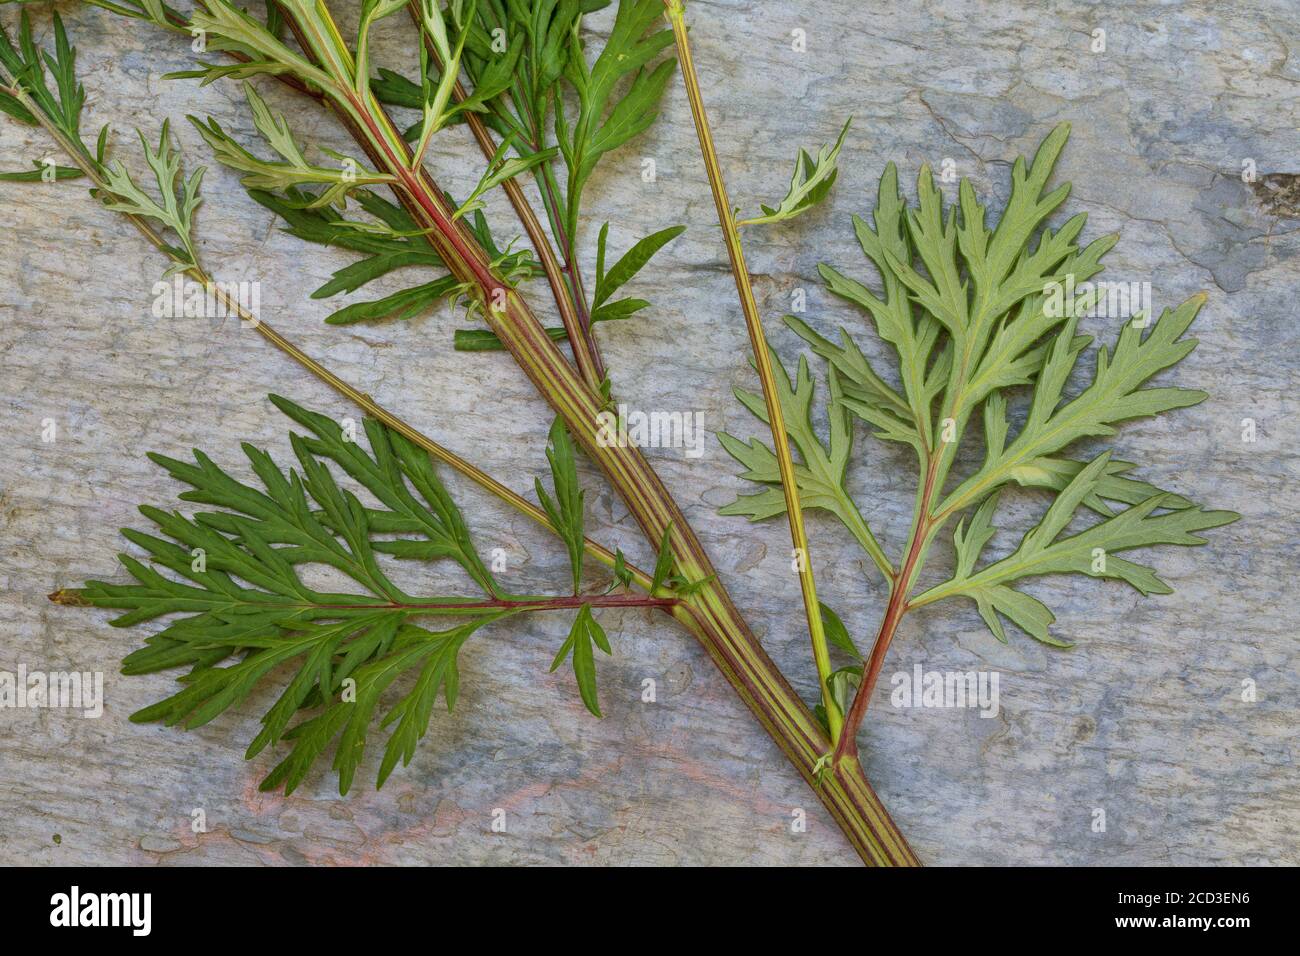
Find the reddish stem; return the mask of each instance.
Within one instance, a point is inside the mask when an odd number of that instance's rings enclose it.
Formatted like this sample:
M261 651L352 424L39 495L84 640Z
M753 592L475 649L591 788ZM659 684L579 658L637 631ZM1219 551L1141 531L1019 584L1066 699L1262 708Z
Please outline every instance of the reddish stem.
M939 462L939 456L932 457L926 476L908 553L891 587L890 598L874 644L865 665L863 677L846 717L833 759L835 764L845 757L856 757L858 753L857 733L864 717L889 648L899 623L909 608L907 598L911 585L911 579L931 528L930 503L934 490Z
M899 622L908 609L901 587L895 586L866 666L863 678L846 717L834 756L835 764L846 757L858 756L857 732L862 722L889 647Z
M527 598L429 602L391 602L375 604L339 604L313 605L334 610L448 610L466 611L489 610L551 610L575 608L584 605L603 608L622 607L644 607L670 609L682 603L676 598L661 598L633 595L574 595L551 598Z

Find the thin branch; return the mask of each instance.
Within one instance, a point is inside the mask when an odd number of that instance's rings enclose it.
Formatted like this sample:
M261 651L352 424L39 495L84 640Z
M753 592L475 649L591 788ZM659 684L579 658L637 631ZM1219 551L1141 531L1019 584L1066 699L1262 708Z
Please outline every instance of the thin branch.
M693 62L681 0L664 0L676 42L679 62L689 98L694 122L747 327L764 396L783 489L813 653L833 744L841 742L842 717L834 701L829 685L831 670L829 651L820 610L786 427L768 347L744 258L743 250L728 197L702 98L698 76Z
M263 607L294 606L321 608L328 610L405 610L433 613L446 612L452 615L482 613L562 610L578 608L584 605L599 608L671 608L681 604L681 599L631 595L604 595L580 595L498 598L483 600L437 600L391 601L384 603L347 604L259 605Z
M918 492L911 532L906 547L906 555L896 577L891 580L888 604L871 651L864 663L863 676L845 719L843 732L837 743L832 763L858 755L857 734L867 710L886 656L901 619L911 607L907 600L921 561L937 526L931 514L933 500L938 491L940 455L927 455L925 478Z

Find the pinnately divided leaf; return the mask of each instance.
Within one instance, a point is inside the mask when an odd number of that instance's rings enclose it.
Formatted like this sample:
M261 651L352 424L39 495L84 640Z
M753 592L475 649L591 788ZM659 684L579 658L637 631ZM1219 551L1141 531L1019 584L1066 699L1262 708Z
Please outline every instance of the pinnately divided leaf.
M450 710L457 693L456 653L477 628L513 613L510 604L452 596L412 597L392 581L379 556L455 561L490 599L501 595L475 550L459 510L446 492L427 453L372 420L365 423L369 454L337 422L274 395L275 404L309 433L290 436L300 469L283 470L267 453L248 444L243 447L261 488L236 479L197 450L192 464L156 454L149 457L191 488L180 498L216 509L188 516L144 505L140 510L159 530L154 534L125 528L124 535L147 555L147 563L124 553L119 558L135 583L94 582L52 595L57 602L120 609L114 626L125 627L166 616L171 620L124 661L124 674L140 674L186 667L181 690L133 715L132 720L196 728L242 702L287 664L295 672L262 720L263 728L249 747L249 758L284 739L293 742L291 752L267 777L262 787L296 788L324 749L337 740L334 764L342 793L351 787L381 695L406 674L414 685L388 710L379 727L394 725L378 775L381 785L399 759L408 763L429 721L440 688ZM313 565L329 567L351 582L349 592L322 591L311 585L299 569ZM379 506L368 506L337 481L332 464L371 493ZM414 622L429 616L462 619L447 630L431 631ZM294 723L303 710L320 712Z
M1170 510L1170 497L1160 492L1074 535L1060 537L1087 496L1094 494L1105 475L1110 455L1106 451L1082 469L1055 498L1038 525L1025 534L1016 552L975 572L975 561L992 534L991 517L997 503L996 493L984 501L967 528L964 521L958 525L953 539L959 560L954 578L913 598L916 607L947 597L961 595L972 599L997 639L1007 639L995 612L1000 612L1034 637L1047 643L1066 646L1049 635L1048 628L1055 618L1041 602L1009 587L1010 583L1027 577L1057 573L1077 573L1126 581L1143 595L1172 593L1172 589L1148 567L1114 556L1123 551L1162 544L1199 545L1206 541L1194 533L1228 524L1238 517L1235 513L1190 506Z
M285 116L268 106L250 83L245 83L245 93L256 127L267 144L280 156L282 161L262 160L241 145L225 131L216 119L209 117L205 122L193 116L187 117L212 150L219 163L246 174L240 181L249 190L278 190L308 186L322 186L319 192L311 195L306 208L313 208L341 203L346 195L365 185L395 182L393 175L367 169L352 158L331 154L337 165L325 166L308 161L289 130Z
M105 178L112 193L102 197L105 205L110 209L130 215L153 219L170 229L180 241L180 247L171 249L177 260L173 270L187 268L198 264L193 235L194 214L201 202L199 188L206 169L201 166L182 182L181 155L172 145L169 123L164 120L157 148L151 148L142 133L140 137L146 160L154 175L159 198L155 199L140 189L122 163L117 161L105 168Z
M957 510L1013 477L1015 468L1032 464L1082 438L1113 435L1118 422L1197 404L1208 396L1204 391L1176 387L1142 388L1153 376L1181 360L1197 345L1194 339L1181 339L1206 299L1199 294L1173 310L1167 310L1144 337L1140 322L1128 322L1120 334L1112 356L1104 346L1098 350L1092 383L1071 401L1062 402L1063 391L1080 354L1073 344L1077 317L1069 320L1053 343L1039 377L1027 421L1014 440L1004 447L1006 433L1005 402L994 396L985 405L986 433L990 434L984 466L952 492L940 510Z
M152 148L140 132L145 159L156 182L157 198L142 190L120 160L106 163L109 127L102 127L93 150L83 141L80 126L86 92L75 76L76 55L57 12L53 14L55 41L53 53L41 50L35 43L29 17L24 10L16 47L0 25L0 77L9 76L16 84L15 93L0 92L0 109L21 122L34 124L42 120L55 130L59 141L78 164L78 168L57 166L47 162L35 162L35 170L0 174L0 179L11 181L40 181L81 178L88 170L104 187L91 190L108 208L141 219L152 220L148 228L169 230L173 235L164 237L163 249L174 259L169 273L198 265L193 236L194 214L200 204L199 190L205 169L199 166L187 179L182 176L181 154L173 146L169 124L164 120L157 148ZM47 69L54 79L54 90L47 85Z
M1012 167L1010 197L995 224L967 179L958 184L956 202L948 203L926 167L919 176L915 206L904 201L892 163L881 177L872 223L854 216L856 238L880 278L877 290L824 263L819 269L831 293L863 309L897 361L893 372L877 367L844 328L837 345L797 317L785 321L828 364L830 445L823 445L811 428L812 384L803 361L793 390L778 378L791 438L804 461L795 471L805 507L829 509L853 530L858 510L844 484L853 444L849 413L871 426L876 437L912 446L918 462L918 510L896 577L873 537L854 532L890 582L897 603L909 610L955 595L971 598L997 639L1005 641L1004 618L1043 642L1065 645L1048 631L1055 617L1039 600L1011 586L1025 577L1066 572L1123 580L1145 595L1171 591L1153 570L1116 554L1152 545L1205 543L1196 533L1235 521L1232 512L1207 510L1132 475L1135 466L1104 451L1085 463L1069 451L1078 442L1114 436L1117 423L1194 405L1206 397L1205 391L1149 382L1187 357L1197 342L1184 336L1206 298L1198 294L1151 322L1149 310L1139 310L1125 321L1112 348L1096 349L1090 381L1071 398L1069 386L1092 341L1078 326L1098 306L1098 288L1091 282L1116 236L1079 242L1086 218L1080 213L1055 226L1048 221L1069 195L1068 185L1048 186L1070 130L1061 124L1044 139L1030 164L1022 157ZM993 516L1008 485L1040 489L1053 495L1047 512L1011 555L978 569L979 558L994 533ZM722 509L757 520L784 512L775 459L759 440L746 445L723 434L723 446L748 469L742 476L765 487ZM957 564L948 582L911 594L939 529L962 515L953 537ZM963 476L950 477L970 418L982 418L983 462ZM1014 429L1009 403L1018 388L1030 391L1024 422ZM1094 514L1094 523L1072 534L1066 532L1083 508ZM749 410L766 422L761 397L737 393Z

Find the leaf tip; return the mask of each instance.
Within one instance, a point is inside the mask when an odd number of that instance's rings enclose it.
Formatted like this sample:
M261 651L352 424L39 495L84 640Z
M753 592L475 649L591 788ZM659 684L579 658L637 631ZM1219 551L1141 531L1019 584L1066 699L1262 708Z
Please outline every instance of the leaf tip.
M53 603L63 606L78 607L90 607L94 605L84 598L80 589L61 588L47 595L48 599Z

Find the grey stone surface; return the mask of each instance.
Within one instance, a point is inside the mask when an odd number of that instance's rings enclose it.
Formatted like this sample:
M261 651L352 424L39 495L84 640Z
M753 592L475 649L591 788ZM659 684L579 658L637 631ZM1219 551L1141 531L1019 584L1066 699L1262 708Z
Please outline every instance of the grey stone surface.
M828 140L848 113L856 119L833 200L798 222L747 239L760 302L772 325L802 287L814 326L848 325L879 356L861 317L820 289L815 264L826 260L866 277L847 217L868 211L875 178L891 158L910 182L920 164L951 159L995 203L1005 198L1009 163L1063 119L1075 130L1058 175L1075 183L1069 208L1090 213L1086 236L1120 231L1107 276L1152 283L1159 305L1208 289L1197 351L1166 380L1212 390L1203 406L1122 428L1116 447L1152 480L1244 516L1201 549L1163 550L1153 560L1177 593L1144 600L1121 584L1050 578L1031 585L1078 646L1059 652L1019 635L999 646L967 605L944 605L907 617L885 671L995 669L1001 676L1000 714L877 707L862 738L870 778L927 863L1298 863L1296 577L1298 323L1296 179L1300 169L1300 47L1295 3L872 2L693 3L689 7L706 92L734 199L747 210L782 194L796 146ZM142 457L147 449L182 456L195 445L238 470L242 439L287 456L286 422L263 398L272 389L339 417L355 411L248 332L149 316L159 260L120 218L94 207L77 185L0 185L0 669L104 671L107 703L99 720L47 709L0 711L0 861L46 863L853 863L833 824L691 640L641 613L606 616L616 655L600 665L606 720L587 717L566 674L545 672L565 622L539 619L473 643L462 656L464 691L455 716L438 715L414 762L378 793L364 783L344 799L323 771L288 798L255 789L273 758L241 759L267 694L195 732L127 723L127 714L169 691L171 675L123 679L115 666L143 635L107 627L108 613L50 606L46 591L120 573L112 559L140 501L169 505L178 489ZM813 683L784 526L721 518L715 510L744 488L712 432L755 432L729 390L751 384L746 344L682 90L674 84L655 130L609 159L589 191L590 223L610 219L613 248L677 221L690 227L634 289L654 310L601 333L619 395L635 408L703 411L711 438L700 460L667 448L651 453L773 655L807 694ZM524 490L543 466L540 447L549 418L507 358L457 356L448 348L457 317L444 310L401 326L328 328L319 321L335 307L307 295L350 257L286 237L222 168L208 173L201 252L221 278L261 280L263 315L335 369L438 439ZM190 61L186 44L91 9L67 8L89 94L89 126L111 121L124 154L133 148L128 128L173 117L192 163L205 152L180 117L207 112L240 132L250 128L234 89L161 80ZM811 517L820 588L859 636L870 633L882 608L882 585L840 528ZM454 481L482 547L507 549L513 584L538 587L564 578L563 555L525 521ZM905 535L913 486L907 458L860 433L853 478L867 517L892 553ZM625 509L591 477L594 534L648 560ZM477 175L478 157L454 131L437 138L429 166L455 192ZM50 152L42 135L0 122L0 155L11 169ZM304 139L346 147L327 117L299 107L292 118ZM494 199L494 220L505 239L514 223ZM658 681L658 703L639 702L645 677ZM808 832L791 833L792 811L804 807ZM493 808L506 810L507 833L490 830ZM656 182L642 182L641 159L656 160ZM798 341L777 330L777 344L792 358ZM1096 319L1087 330L1108 340L1117 330ZM792 50L791 30L806 30L807 52ZM1244 418L1257 422L1257 442L1242 442ZM1095 29L1106 30L1106 52L1090 51ZM1258 700L1242 701L1243 680L1256 681ZM1260 174L1253 186L1239 176L1248 159ZM42 442L44 420L57 423L57 441ZM204 810L207 833L192 832L194 810ZM596 228L581 237L590 269ZM1106 811L1106 832L1092 832L1095 809Z

